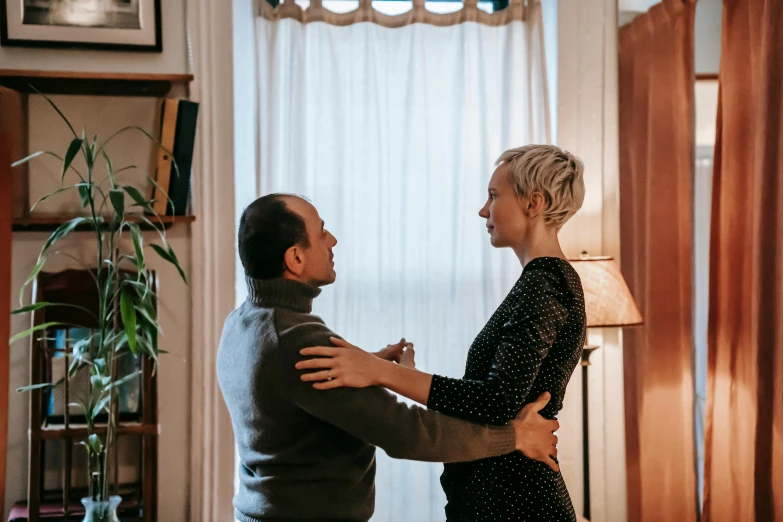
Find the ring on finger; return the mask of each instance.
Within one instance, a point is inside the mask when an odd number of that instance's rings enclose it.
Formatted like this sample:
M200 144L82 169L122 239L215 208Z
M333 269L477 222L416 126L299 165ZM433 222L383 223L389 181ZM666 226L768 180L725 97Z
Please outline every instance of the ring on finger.
M328 371L327 374L327 380L330 381L332 380L331 371Z

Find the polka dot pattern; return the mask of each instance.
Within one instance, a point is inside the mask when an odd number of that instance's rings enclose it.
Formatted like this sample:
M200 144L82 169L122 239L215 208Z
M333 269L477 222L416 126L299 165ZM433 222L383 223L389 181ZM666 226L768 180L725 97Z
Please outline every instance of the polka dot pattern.
M553 420L561 409L567 383L581 357L586 335L586 321L581 281L569 262L559 258L541 257L529 262L518 281L471 345L463 380L434 375L428 402L428 408L474 422L503 425L512 419L524 406L548 390L552 398L541 414ZM441 481L448 500L446 510L448 522L511 521L576 521L576 516L562 476L544 464L527 458L520 453L466 463L445 465Z

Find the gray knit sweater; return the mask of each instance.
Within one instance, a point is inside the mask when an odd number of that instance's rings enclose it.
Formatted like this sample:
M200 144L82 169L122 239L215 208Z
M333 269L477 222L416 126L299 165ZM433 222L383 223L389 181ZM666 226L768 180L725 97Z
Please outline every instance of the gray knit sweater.
M298 350L308 346L328 345L331 332L319 317L311 314L312 300L321 292L318 288L290 280L248 280L249 296L226 320L217 357L217 374L220 387L231 417L240 459L240 487L234 501L237 519L243 522L296 520L303 521L368 521L374 510L375 445L394 458L439 462L471 461L514 452L515 435L512 426L490 427L473 424L400 402L394 395L382 388L315 390L310 383L302 382L294 365L301 357Z

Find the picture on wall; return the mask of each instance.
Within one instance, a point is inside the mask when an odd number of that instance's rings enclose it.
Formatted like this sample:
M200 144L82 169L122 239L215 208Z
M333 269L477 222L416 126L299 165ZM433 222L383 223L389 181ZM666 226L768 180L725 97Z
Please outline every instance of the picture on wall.
M8 46L90 48L116 50L162 52L160 0L0 0L0 45Z

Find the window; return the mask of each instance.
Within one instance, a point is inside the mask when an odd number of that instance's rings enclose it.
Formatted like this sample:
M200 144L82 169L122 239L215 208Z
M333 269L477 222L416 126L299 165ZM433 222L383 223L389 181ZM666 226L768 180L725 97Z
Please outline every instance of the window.
M696 164L694 180L693 207L694 218L693 233L694 349L694 374L695 388L694 413L696 434L698 501L700 509L703 503L704 459L704 441L707 369L709 290L709 260L713 162L716 133L716 123L718 99L718 80L697 80L695 87L696 125Z
M372 3L375 10L388 15L399 15L412 9L412 1L406 0L374 0ZM449 13L458 11L462 8L463 2L451 0L432 0L425 2L425 7L428 11L436 13ZM355 10L359 7L359 0L323 0L324 9L338 13L346 13ZM480 0L477 7L489 13L500 11L508 6L508 0ZM311 0L294 0L303 10L309 6ZM268 0L272 6L276 6L280 3L276 0Z

